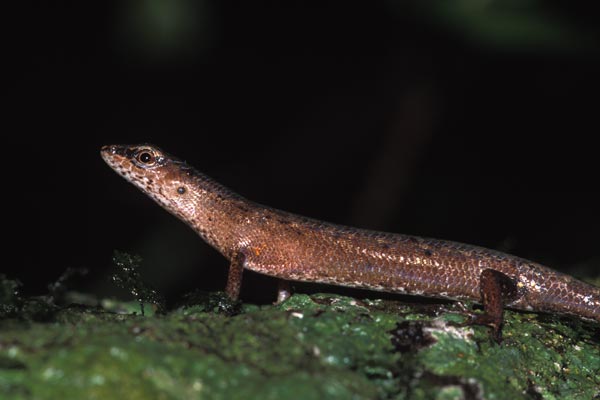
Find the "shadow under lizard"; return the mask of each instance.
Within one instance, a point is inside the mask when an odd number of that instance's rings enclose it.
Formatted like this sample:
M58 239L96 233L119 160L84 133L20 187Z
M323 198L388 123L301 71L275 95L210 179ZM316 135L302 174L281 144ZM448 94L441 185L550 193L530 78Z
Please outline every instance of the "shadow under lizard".
M366 230L329 223L282 211L247 200L154 145L105 145L100 153L108 165L170 212L185 222L231 262L225 291L234 301L239 295L244 268L281 279L277 301L283 301L289 294L287 281L315 282L380 291L456 300L469 300L481 303L485 311L468 322L490 326L495 340L500 342L504 308L569 315L600 323L600 288L583 282L534 262L500 252L475 246L448 241Z

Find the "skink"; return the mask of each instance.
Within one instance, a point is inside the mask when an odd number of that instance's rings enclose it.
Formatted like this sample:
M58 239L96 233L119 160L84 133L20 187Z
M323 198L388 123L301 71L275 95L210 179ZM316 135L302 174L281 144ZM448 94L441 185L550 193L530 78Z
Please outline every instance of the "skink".
M477 315L470 323L490 325L494 339L500 341L504 308L571 315L600 323L600 288L583 282L534 262L493 250L455 242L373 231L332 224L282 211L249 201L153 145L105 145L100 153L108 165L170 212L185 222L207 242L231 262L226 291L232 299L238 299L244 268L287 281L307 281L388 292L458 300L471 300L482 304L485 312ZM287 286L281 285L279 300L284 300L288 293Z

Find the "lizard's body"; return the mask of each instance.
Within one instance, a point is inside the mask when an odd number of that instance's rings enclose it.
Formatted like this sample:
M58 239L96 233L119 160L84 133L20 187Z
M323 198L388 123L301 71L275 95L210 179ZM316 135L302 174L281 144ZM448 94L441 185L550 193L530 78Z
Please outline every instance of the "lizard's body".
M227 290L231 297L237 297L243 268L286 280L317 282L389 292L459 300L467 299L483 303L487 314L477 322L492 325L499 336L503 306L524 310L566 314L600 322L600 288L585 283L531 261L489 249L447 241L372 231L342 226L307 218L254 203L238 195L173 157L150 145L134 146L105 146L102 151L103 158L110 166L172 213L187 223L206 241L232 262Z

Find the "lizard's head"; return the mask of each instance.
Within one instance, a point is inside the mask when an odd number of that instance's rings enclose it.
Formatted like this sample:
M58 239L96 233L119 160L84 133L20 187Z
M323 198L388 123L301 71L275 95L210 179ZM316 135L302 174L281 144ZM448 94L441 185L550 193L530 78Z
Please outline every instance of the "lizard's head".
M197 199L192 185L198 181L197 174L193 169L178 159L171 156L155 146L147 144L140 145L111 145L102 147L101 156L108 165L127 180L133 184L169 211L187 222L192 222L196 214Z

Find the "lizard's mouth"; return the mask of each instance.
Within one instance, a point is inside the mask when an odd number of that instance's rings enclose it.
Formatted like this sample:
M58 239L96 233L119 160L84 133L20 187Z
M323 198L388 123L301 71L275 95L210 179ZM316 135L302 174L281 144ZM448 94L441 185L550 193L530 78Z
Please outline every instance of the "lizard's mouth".
M121 175L124 175L126 168L124 167L124 163L127 159L126 154L126 146L108 145L102 147L100 153L103 160L113 169Z

